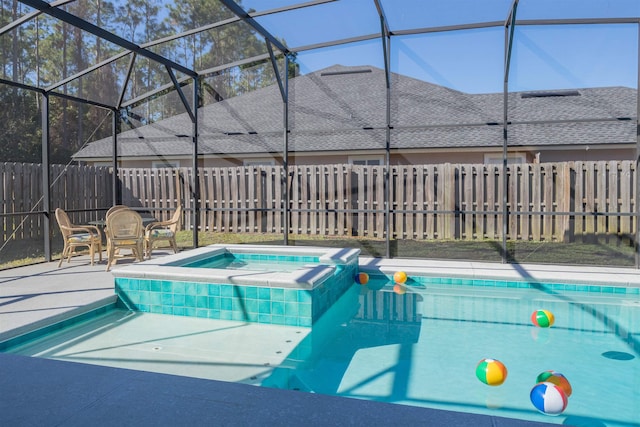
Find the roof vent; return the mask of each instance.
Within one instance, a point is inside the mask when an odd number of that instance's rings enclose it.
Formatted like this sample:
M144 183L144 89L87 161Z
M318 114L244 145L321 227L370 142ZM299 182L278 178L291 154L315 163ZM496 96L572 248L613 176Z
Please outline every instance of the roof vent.
M321 73L321 76L329 76L342 75L357 74L366 73L370 73L373 71L370 69L363 69L361 70L348 70L344 71L326 72Z
M522 93L520 97L524 99L527 98L535 98L558 97L580 96L580 92L575 90L570 90L566 91L558 91L536 92Z

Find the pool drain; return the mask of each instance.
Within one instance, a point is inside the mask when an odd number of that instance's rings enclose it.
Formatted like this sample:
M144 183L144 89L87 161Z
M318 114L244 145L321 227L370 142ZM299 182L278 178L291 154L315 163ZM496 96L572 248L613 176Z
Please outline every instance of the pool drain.
M626 352L618 351L607 351L601 354L601 355L606 358L614 360L625 361L631 360L635 358L636 357L632 354Z
M162 350L162 347L160 346L155 346L154 348L153 346L153 351L158 351Z

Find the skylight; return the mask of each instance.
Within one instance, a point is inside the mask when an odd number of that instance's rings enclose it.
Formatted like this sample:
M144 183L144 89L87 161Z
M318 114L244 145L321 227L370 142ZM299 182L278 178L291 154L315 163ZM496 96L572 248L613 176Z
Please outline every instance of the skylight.
M576 90L566 90L564 91L556 91L534 92L530 92L521 94L521 98L535 98L556 97L564 97L577 96L581 96L580 92Z

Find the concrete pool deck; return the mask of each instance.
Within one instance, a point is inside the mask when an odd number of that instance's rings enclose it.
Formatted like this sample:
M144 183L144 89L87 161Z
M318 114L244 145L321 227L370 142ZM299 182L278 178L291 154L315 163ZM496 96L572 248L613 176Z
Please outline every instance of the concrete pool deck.
M478 415L372 402L223 382L25 357L0 353L0 425L204 425L383 425L417 423L421 425L540 426L545 424L491 416ZM89 265L87 257L76 257L58 269L57 262L46 263L0 271L0 342L25 332L114 301L113 274L104 271L104 264ZM559 282L606 283L613 286L640 287L638 271L632 269L494 264L448 261L385 260L361 258L362 268L392 273L399 270L435 275L446 271L467 277L484 277Z

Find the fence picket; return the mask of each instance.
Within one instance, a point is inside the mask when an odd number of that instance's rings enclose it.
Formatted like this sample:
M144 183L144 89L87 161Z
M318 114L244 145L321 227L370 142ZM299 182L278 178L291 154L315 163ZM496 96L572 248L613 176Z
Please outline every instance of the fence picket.
M345 190L346 184L344 178L344 167L341 165L336 165L336 176L335 197L336 203L335 207L337 212L336 224L336 228L335 235L345 235L345 215L344 210L345 196L344 192L349 190Z
M519 195L518 188L519 181L522 174L521 168L519 164L508 165L507 202L508 210L510 214L508 217L507 228L507 235L509 240L518 240L520 237L518 231L518 225L520 221L520 213L521 204L518 195Z
M552 239L554 217L551 213L554 205L553 198L554 191L553 178L553 168L552 164L542 164L543 180L543 185L544 209L548 214L543 216L543 224L544 228L543 232L543 236L546 241L551 241Z
M273 197L269 199L271 201L271 205L275 211L273 218L274 220L274 232L279 233L284 233L284 222L283 218L284 200L283 188L287 182L287 172L280 169L274 166L271 170L271 175L274 181L273 190Z
M517 189L518 195L518 238L516 239L526 241L530 239L529 230L530 215L528 214L529 210L529 195L530 195L528 182L530 178L530 164L518 165L520 173L519 172Z
M592 215L586 215L585 216L585 234L592 235L596 233L595 223L595 219L593 215L595 211L595 194L594 192L595 188L594 184L595 178L595 163L589 162L585 162L585 183L584 202L584 212Z
M404 209L411 211L415 210L415 196L414 192L415 184L414 184L416 176L415 167L411 165L407 165L402 168L405 170L404 201ZM408 212L403 215L404 219L403 222L405 225L403 238L412 240L416 238L414 231L414 225L417 214L413 212Z
M620 212L630 213L632 212L632 198L636 194L633 190L633 183L635 180L635 175L631 169L634 165L629 162L623 162L621 166L620 193ZM636 223L633 217L629 216L627 217L621 217L620 234L624 236L635 232L635 228L632 225ZM633 204L634 209L637 206L635 202Z
M354 199L353 194L355 189L353 185L353 165L343 165L344 175L344 181L345 185L343 193L344 193L344 204L343 208L345 211L345 225L344 229L343 234L350 236L354 234L353 232L354 228L353 227L354 223L353 219L355 214L349 211L354 208Z
M606 191L606 196L607 212L614 213L620 213L619 206L618 190L620 171L619 166L619 162L615 161L608 161L608 187ZM619 216L615 215L607 216L607 229L609 234L617 234L619 230Z
M424 198L425 202L424 206L424 210L431 212L426 215L425 226L425 239L436 239L437 237L436 221L437 215L433 213L438 208L436 195L437 187L436 170L437 170L435 165L428 165L423 168L427 172L424 176L424 180L423 184L424 190Z
M300 227L299 234L309 234L309 218L311 214L309 210L310 209L309 202L309 197L308 168L302 166L298 167L299 185L299 208L301 209L300 214Z
M608 212L607 201L607 180L608 176L607 165L608 163L604 161L599 161L597 164L597 179L595 201L596 199L596 212L600 214L606 213ZM606 223L607 223L607 215L597 215L597 226L596 235L604 235L608 234Z

